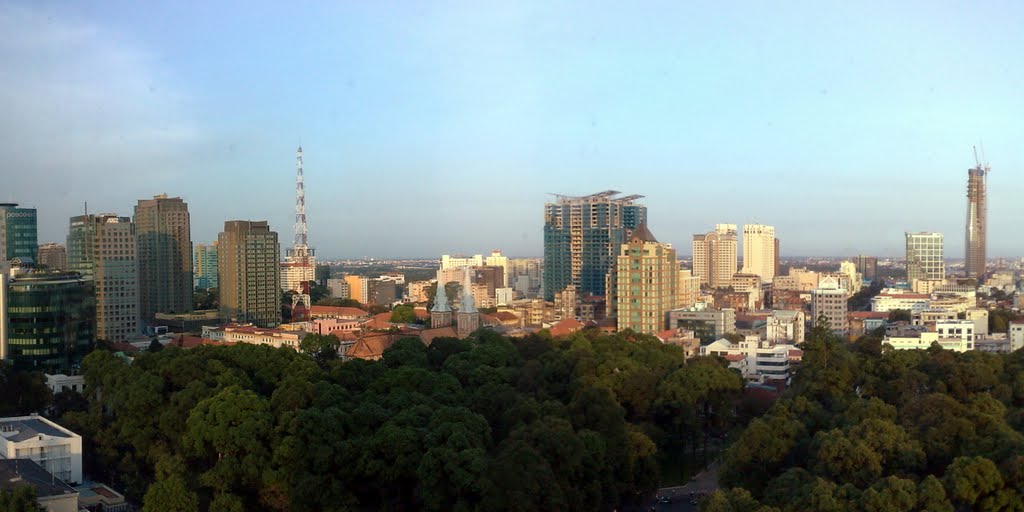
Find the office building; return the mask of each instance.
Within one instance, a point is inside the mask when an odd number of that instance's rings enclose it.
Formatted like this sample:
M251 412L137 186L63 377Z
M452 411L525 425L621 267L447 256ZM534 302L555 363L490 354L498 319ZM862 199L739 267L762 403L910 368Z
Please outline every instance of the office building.
M480 266L484 265L484 259L482 255L478 254L470 257L462 256L451 256L447 254L441 256L440 269L442 270L455 269L461 269L468 266Z
M68 263L69 268L92 280L95 292L96 338L111 342L123 342L139 334L141 330L139 304L140 298L135 226L129 217L120 217L114 214L90 214L70 218L68 246L72 248Z
M18 368L45 370L62 370L78 365L83 357L91 350L95 342L95 306L92 281L75 273L36 271L14 274L0 272L0 358Z
M179 197L172 198L163 193L147 200L139 200L133 212L137 238L137 253L139 269L140 315L149 326L155 324L155 313L186 313L192 311L193 288L192 247L190 232L190 217L187 204Z
M274 327L281 323L279 263L280 248L277 232L271 231L266 221L237 221L225 221L224 231L218 236L218 276L221 314L226 319L240 323L251 323L261 327Z
M347 275L342 278L347 285L348 295L346 298L354 299L362 304L369 304L369 278L363 276L351 275Z
M37 233L37 213L35 208L18 208L17 203L0 203L0 263L16 259L23 263L32 263L36 261L38 248Z
M67 258L65 246L57 243L48 243L39 245L38 254L36 261L37 265L44 267L51 270L65 270L67 266Z
M743 225L743 273L756 275L760 277L762 282L771 283L775 275L777 262L775 230L773 226L754 224Z
M821 279L819 287L811 291L811 317L812 326L816 325L823 320L828 323L832 331L838 334L845 335L849 332L847 292L835 277L829 276Z
M503 277L503 281L497 288L504 288L509 287L511 282L510 275L511 266L510 268L509 258L503 255L500 250L494 250L485 260L485 265L491 267L499 267L502 269Z
M510 285L517 294L519 298L536 298L542 296L543 282L543 261L538 258L519 258L509 260L511 275Z
M856 264L857 271L862 275L864 279L873 281L879 278L878 271L878 261L877 257L858 255L854 260Z
M966 252L965 258L966 276L973 279L978 283L982 282L986 275L987 213L987 176L991 167L986 163L977 162L977 166L968 170L967 201L966 232L965 246Z
M692 244L693 254L693 275L700 277L702 284L715 288L730 286L732 277L737 273L737 254L738 242L736 224L717 224L714 231L704 234L694 235Z
M218 287L218 241L208 244L195 244L193 265L194 275L194 285L196 289L204 290Z
M557 196L557 201L545 204L543 294L545 300L552 301L556 293L574 284L580 296L596 295L604 297L607 276L613 268L618 248L627 241L636 227L647 221L647 210L645 206L635 203L643 196L637 195L618 197L619 192L611 190L581 197Z
M670 245L659 243L644 223L640 225L634 231L628 242L620 246L615 270L616 318L618 331L629 329L642 334L655 334L665 330L667 313L678 306L680 272L676 252Z
M82 462L82 437L43 416L34 415L0 418L0 459L31 459L55 477L67 483L79 484L83 482Z
M697 303L694 307L673 309L669 314L669 329L684 329L690 331L704 343L709 343L724 336L728 333L736 332L736 311L730 308L716 309L705 303Z
M843 275L844 286L850 294L856 293L863 287L863 276L857 269L856 263L851 261L841 261L838 274Z
M945 278L944 248L943 234L939 233L929 232L908 233L906 235L906 253L907 281L911 283L915 280L941 280Z

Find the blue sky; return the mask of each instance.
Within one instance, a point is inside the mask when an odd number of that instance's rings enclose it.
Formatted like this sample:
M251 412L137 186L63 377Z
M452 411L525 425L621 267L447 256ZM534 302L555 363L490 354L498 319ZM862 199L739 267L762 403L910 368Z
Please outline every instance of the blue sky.
M785 255L902 254L904 230L944 232L948 257L962 257L967 167L974 165L971 146L982 140L990 163L989 255L1022 256L1024 100L1024 6L1018 3L890 2L433 2L14 2L0 6L0 147L5 197L40 209L40 241L64 241L68 218L84 209L129 214L136 200L160 193L183 196L191 207L193 242L213 241L227 219L268 219L286 246L292 239L295 146L304 146L310 240L322 257L412 257L503 248L509 255L541 255L543 206L550 193L581 195L607 189L645 195L652 232L688 255L690 236L724 222L774 224Z

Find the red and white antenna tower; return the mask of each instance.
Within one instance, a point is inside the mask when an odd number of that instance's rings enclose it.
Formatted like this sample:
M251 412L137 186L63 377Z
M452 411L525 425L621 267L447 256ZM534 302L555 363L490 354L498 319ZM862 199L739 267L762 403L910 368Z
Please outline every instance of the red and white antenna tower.
M297 168L296 191L295 224L295 237L293 250L299 258L308 256L307 233L307 226L305 210L305 200L302 151L301 145L297 150Z

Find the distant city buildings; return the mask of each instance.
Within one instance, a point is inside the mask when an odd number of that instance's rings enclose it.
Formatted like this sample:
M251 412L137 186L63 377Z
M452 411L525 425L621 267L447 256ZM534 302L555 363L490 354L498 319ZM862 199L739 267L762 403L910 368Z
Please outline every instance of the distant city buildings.
M0 203L0 263L16 259L24 263L35 264L38 249L37 232L37 212L35 208L19 208L17 203Z
M140 314L146 325L155 325L155 313L186 313L192 311L193 288L192 249L190 229L190 217L187 204L179 197L169 197L164 193L150 199L139 200L134 212L134 220L137 238L137 252L139 267Z
M137 255L137 238L136 227L131 218L105 213L72 217L69 223L68 246L72 248L68 263L69 268L92 280L95 293L96 338L111 342L124 342L141 333L140 314L140 288Z
M620 331L628 329L645 334L655 334L665 330L667 312L678 306L680 273L675 250L670 245L659 243L644 223L640 225L634 231L628 242L620 246L614 276L617 327Z
M647 221L647 208L635 202L641 195L618 197L619 192L611 190L580 197L557 196L557 201L545 204L544 247L544 298L552 302L556 293L573 284L581 296L593 295L604 296L607 276L613 267L618 247L626 242L634 229Z
M987 176L991 167L986 163L977 162L977 166L968 170L965 257L966 276L973 279L979 283L983 281L986 275L987 216Z
M210 244L195 244L193 265L194 273L194 285L196 289L204 290L218 287L218 242L214 241Z
M702 284L715 288L730 286L733 275L737 273L737 258L738 242L736 224L717 224L714 231L704 234L693 235L692 247L693 257L693 275L699 277Z
M743 273L756 275L760 277L762 282L771 283L776 273L777 261L775 230L773 226L757 224L745 224L743 228Z
M911 283L915 280L941 280L945 278L944 245L942 233L928 232L908 233L906 235L906 253L907 281Z
M65 246L57 243L48 243L39 245L38 256L36 261L37 265L40 265L52 270L65 270L67 267L67 256Z
M281 323L279 263L280 248L277 232L271 231L266 221L237 221L225 221L224 230L218 237L218 276L221 314L224 318L241 323L252 323L259 327L273 327Z

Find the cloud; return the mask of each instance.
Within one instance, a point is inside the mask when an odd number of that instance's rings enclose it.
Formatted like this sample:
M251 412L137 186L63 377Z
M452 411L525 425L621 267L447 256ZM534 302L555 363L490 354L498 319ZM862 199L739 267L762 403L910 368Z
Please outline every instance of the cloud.
M150 188L141 186L149 181L155 189L181 173L181 155L200 141L200 133L188 114L189 97L173 86L173 77L160 63L159 58L134 41L110 29L46 10L7 4L0 9L0 97L0 154L5 155L1 168L5 185L2 200L10 199L40 208L40 239L61 239L66 231L67 217L80 211L82 201L92 201L118 208L123 215L136 198L120 197L125 191Z

